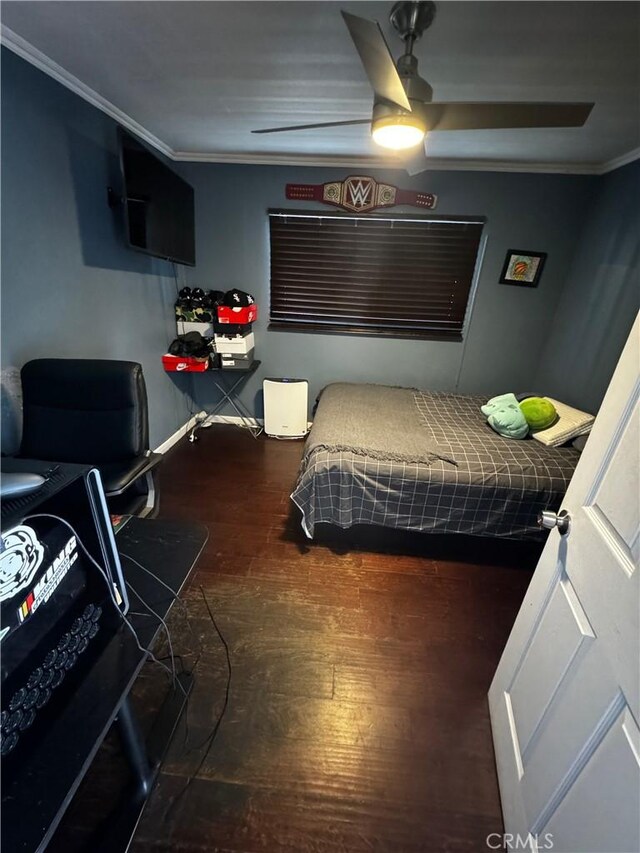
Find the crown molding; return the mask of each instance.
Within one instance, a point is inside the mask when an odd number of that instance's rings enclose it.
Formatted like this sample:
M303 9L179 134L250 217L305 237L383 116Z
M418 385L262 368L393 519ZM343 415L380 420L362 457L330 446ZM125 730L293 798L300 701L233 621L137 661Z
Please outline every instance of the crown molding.
M5 25L0 25L0 42L9 49L95 107L171 159L174 159L170 146L165 143L124 112L83 82L47 56Z
M597 174L606 174L632 162L640 158L640 147L631 150L625 154L601 164L600 170Z
M0 43L95 107L170 159L181 162L224 164L294 166L363 169L391 169L404 171L403 163L393 157L383 157L263 153L195 152L175 151L166 143L19 35L4 25L0 25ZM604 163L549 163L533 161L524 161L442 158L429 158L428 171L479 171L552 174L603 175L640 158L640 147Z
M176 161L218 164L269 165L345 168L371 168L405 170L403 162L393 158L358 157L265 153L260 154L242 153L188 152L176 151L172 156ZM425 171L478 171L598 175L603 167L599 164L565 163L547 163L531 161L518 161L442 158L428 158L429 166Z
M315 167L401 169L405 168L398 160L381 157L338 155L269 153L196 152L176 151L172 155L176 161L225 164L254 165L302 166Z

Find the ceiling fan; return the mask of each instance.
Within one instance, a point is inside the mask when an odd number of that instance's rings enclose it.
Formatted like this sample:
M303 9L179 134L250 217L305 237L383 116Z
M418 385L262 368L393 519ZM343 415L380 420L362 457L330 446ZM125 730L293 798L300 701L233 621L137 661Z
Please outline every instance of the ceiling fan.
M433 89L418 73L418 60L413 54L414 44L431 25L437 8L434 2L407 2L403 0L392 7L390 21L405 45L405 50L395 64L378 23L341 11L374 93L373 115L369 118L271 128L251 131L261 134L365 124L371 123L372 139L381 146L398 151L406 149L408 157L404 164L409 174L416 174L428 168L424 142L429 132L477 129L576 127L583 126L593 107L593 103L562 103L508 102L480 103L432 102Z

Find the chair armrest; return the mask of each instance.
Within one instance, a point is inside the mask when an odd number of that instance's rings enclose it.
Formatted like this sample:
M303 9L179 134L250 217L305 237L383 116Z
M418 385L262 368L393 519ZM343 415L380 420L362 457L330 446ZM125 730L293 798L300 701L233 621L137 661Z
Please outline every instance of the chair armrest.
M162 460L162 454L150 453L146 456L138 457L123 465L111 466L100 466L106 497L115 497L122 494L137 480L154 470Z

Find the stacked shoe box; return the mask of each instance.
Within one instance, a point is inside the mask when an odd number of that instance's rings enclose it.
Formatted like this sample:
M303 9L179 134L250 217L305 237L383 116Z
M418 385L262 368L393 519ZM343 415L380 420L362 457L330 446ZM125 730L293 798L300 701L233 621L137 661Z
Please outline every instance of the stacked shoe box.
M216 352L221 368L235 370L246 370L251 367L254 360L254 335L252 331L252 324L257 318L258 309L252 296L242 291L235 289L225 293L223 303L218 306L216 322L214 324L214 343Z
M251 324L247 324L242 332L233 335L216 333L214 339L216 352L220 358L220 366L225 369L232 369L245 370L250 367L254 359L254 335L251 329Z

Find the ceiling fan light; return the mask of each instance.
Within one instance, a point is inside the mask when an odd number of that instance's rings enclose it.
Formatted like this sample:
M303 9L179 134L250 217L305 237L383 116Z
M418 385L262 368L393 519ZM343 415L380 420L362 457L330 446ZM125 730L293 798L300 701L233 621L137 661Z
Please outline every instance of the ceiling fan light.
M426 133L426 126L419 116L414 113L412 114L388 116L373 119L372 126L372 137L375 143L383 147L398 150L408 149L416 146L424 140Z

